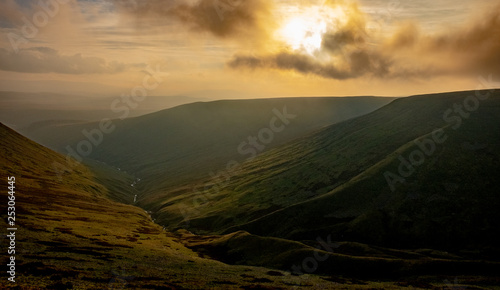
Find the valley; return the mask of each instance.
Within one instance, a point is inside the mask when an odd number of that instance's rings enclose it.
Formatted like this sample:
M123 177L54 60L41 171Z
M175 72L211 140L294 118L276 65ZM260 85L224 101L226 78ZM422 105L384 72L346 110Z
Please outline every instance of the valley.
M349 100L340 98L282 99L196 103L112 123L115 128L100 135L93 129L102 127L103 122L47 124L24 132L28 136L60 153L41 146L2 125L2 176L16 176L19 223L18 283L28 289L42 286L54 289L123 287L146 289L285 289L293 287L309 288L396 289L410 287L421 289L443 289L455 287L486 289L499 284L496 274L500 268L498 199L496 173L500 167L500 94L495 91L472 107L457 107L475 93L470 91L381 100L371 97ZM94 148L79 160L67 151L68 146L77 147L86 131Z

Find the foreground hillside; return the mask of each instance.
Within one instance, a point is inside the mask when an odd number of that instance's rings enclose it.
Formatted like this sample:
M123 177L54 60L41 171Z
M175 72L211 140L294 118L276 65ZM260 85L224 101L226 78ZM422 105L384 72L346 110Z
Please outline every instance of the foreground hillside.
M305 279L283 272L278 276L267 269L244 266L231 266L215 261L203 258L183 245L177 237L153 223L148 215L141 209L111 201L106 198L108 189L95 182L94 176L86 167L79 165L59 179L51 166L54 162L63 162L64 157L29 140L0 123L0 174L2 181L1 199L7 204L7 177L15 176L16 237L15 254L15 283L10 282L4 274L0 283L0 287L21 287L20 289L179 289L241 288L254 287L284 288L288 285L296 285L329 287L333 283L314 276ZM7 221L7 208L2 205L2 220ZM1 241L2 249L7 249L9 241L4 237ZM7 264L9 257L3 255L2 264Z
M402 257L411 254L385 252L364 246L345 243L331 244L330 239L320 250L311 245L279 239L259 237L242 232L225 236L196 236L185 231L172 234L153 223L149 216L141 209L111 201L106 196L116 194L95 181L96 177L85 166L77 165L73 171L66 172L61 180L51 166L55 162L63 162L64 157L41 146L21 136L0 123L0 175L4 177L15 176L16 217L15 272L14 283L2 278L0 287L18 289L294 289L298 287L302 289L398 289L410 286L416 289L477 285L490 285L495 280L474 277L459 281L453 275L435 276L422 280L409 277L394 279L394 274L399 272L398 268L410 266L410 270L429 264L449 265L450 261L439 262L426 254L414 254L415 261L406 262ZM330 260L317 270L301 269L304 260L319 255ZM361 275L359 266L379 274L381 269L393 269L391 275ZM365 254L375 257L358 257L360 252L353 256L349 251L354 246L365 250ZM2 200L7 200L7 181L1 192ZM482 263L470 262L465 267L485 267ZM1 240L1 248L7 248L7 238ZM6 212L2 205L2 220L7 220ZM449 258L445 254L433 253L441 258ZM9 257L2 262L7 264Z

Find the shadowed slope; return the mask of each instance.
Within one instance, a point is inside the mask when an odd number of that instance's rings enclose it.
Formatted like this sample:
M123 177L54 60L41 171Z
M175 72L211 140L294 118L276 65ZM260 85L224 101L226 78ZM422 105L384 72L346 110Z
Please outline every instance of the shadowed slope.
M500 168L500 96L498 91L487 100L481 101L477 111L471 111L458 127L458 113L451 112L455 104L462 104L471 92L424 96L398 100L372 114L328 128L308 140L304 139L279 151L285 156L295 156L294 162L310 164L314 168L324 168L320 175L331 182L316 182L309 185L328 189L313 199L290 207L254 221L242 227L253 233L300 239L320 233L332 233L338 238L402 247L414 246L441 247L449 250L462 247L475 249L481 257L499 259L498 254L488 253L488 247L498 245L499 213L500 199L497 194L499 187L496 174ZM311 181L302 177L290 165L281 179L303 184ZM431 145L431 140L437 139L431 134L437 129L443 129L439 135L442 142ZM336 176L348 173L343 182L331 189L331 185L338 181ZM394 176L387 182L388 172L400 176L397 183ZM274 192L286 193L286 189L281 185ZM446 122L443 118L449 119L453 116L453 122ZM322 148L308 152L307 148ZM395 188L393 192L389 183ZM266 157L273 158L271 153Z
M4 277L0 283L1 287L21 287L25 289L39 289L47 287L51 289L113 289L127 287L138 289L206 289L223 285L228 289L260 285L259 281L241 280L242 273L267 281L262 287L280 288L286 283L300 283L296 276L273 277L266 274L266 269L250 267L230 266L211 260L199 258L197 254L183 246L178 239L152 222L149 216L141 209L111 201L106 198L107 189L95 182L92 173L82 165L75 166L73 171L67 172L60 182L50 165L55 161L62 162L64 157L21 136L0 123L0 174L3 180L0 198L7 203L7 176L15 176L16 216L16 284L12 284ZM327 287L331 282L321 281L319 277L312 277L313 281ZM7 240L4 235L1 248L7 249ZM7 220L7 215L2 204L2 220ZM2 264L6 264L8 260L2 259Z
M228 232L243 229L255 234L303 240L317 235L334 234L336 238L400 247L427 246L449 249L457 247L493 246L498 240L499 217L496 209L499 205L497 173L500 168L500 96L497 90L488 100L478 102L478 110L469 112L468 118L461 118L462 124L455 130L459 114L454 111L454 104L463 104L465 99L475 92L462 92L412 97L398 100L370 114L331 126L309 136L272 150L247 163L227 181L223 175L217 180L208 180L193 188L185 187L157 193L142 200L145 207L150 208L159 222L172 227L185 227L198 232ZM407 161L414 150L421 150L415 141L423 142L430 138L436 129L444 129L440 138L447 140L435 146L430 155L423 154L422 164L415 165L412 174L405 176L405 183L394 182L395 192L391 190L384 174L389 171L397 175L402 157Z
M358 97L360 98L295 98L248 100L231 100L190 104L131 119L112 121L111 130L100 138L96 130L100 128L98 123L48 125L34 130L22 131L30 138L57 151L68 154L68 146L78 154L78 144L90 140L81 132L86 129L98 144L92 147L88 157L100 161L129 173L140 179L136 187L145 195L152 191L188 183L199 178L208 177L210 172L225 168L229 161L243 162L256 154L305 135L322 127L370 112L390 102L393 98ZM249 139L252 135L257 138L257 145L251 145Z

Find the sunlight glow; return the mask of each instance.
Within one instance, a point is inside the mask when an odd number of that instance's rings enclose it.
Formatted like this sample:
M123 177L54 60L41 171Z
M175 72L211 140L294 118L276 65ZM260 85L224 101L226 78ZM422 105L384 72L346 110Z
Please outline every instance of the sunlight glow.
M284 24L279 31L279 37L292 49L297 51L301 50L313 55L321 49L324 34L337 28L340 23L344 22L346 17L344 12L340 7L334 8L327 6L315 6L304 9L292 16L285 19Z

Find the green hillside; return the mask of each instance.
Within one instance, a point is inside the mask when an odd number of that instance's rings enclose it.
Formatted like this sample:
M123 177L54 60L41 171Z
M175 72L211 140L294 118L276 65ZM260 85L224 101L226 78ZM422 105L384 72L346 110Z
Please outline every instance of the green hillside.
M478 102L478 109L469 113L458 128L454 104L462 104L474 91L410 97L398 100L370 114L334 125L289 144L274 149L247 163L226 182L227 178L202 180L196 187L181 187L157 193L144 198L141 204L153 212L158 222L172 228L183 227L199 233L230 232L242 229L254 234L275 236L297 240L305 240L319 235L332 234L338 240L350 240L395 247L434 247L448 249L483 249L490 258L498 257L497 251L487 253L488 247L498 245L499 214L496 209L499 205L497 174L500 164L500 116L500 94L496 91L489 99ZM432 154L422 156L426 159L403 182L394 182L394 193L385 176L386 172L398 173L399 155L407 161L412 152L421 150L415 141L432 140L435 129L442 129L445 135L436 135L440 139L447 139L440 144L436 143Z
M320 118L301 99L296 105L306 117L297 127L285 127L260 155L246 160L232 144L271 126L270 121L277 113L257 107L253 101L242 107L239 101L194 104L116 123L116 128L90 155L82 164L45 148L1 125L1 176L16 176L18 222L20 242L18 281L25 287L80 288L126 287L140 289L189 289L232 288L285 289L300 286L313 289L321 288L372 289L467 287L485 289L497 285L500 255L498 234L499 222L496 173L500 166L500 144L499 125L500 95L497 91L487 99L474 102L467 98L475 92L458 92L398 99L371 113L338 123ZM77 137L78 130L91 130L95 124L42 126L36 134L47 133L45 140L64 147L63 140ZM237 116L243 120L264 120L262 124L230 123ZM474 110L460 112L459 107L465 100L468 107L475 106ZM152 123L159 132L174 132L166 136L153 132ZM187 135L197 127L199 135ZM291 103L287 103L288 113L293 113ZM273 100L273 108L284 104ZM325 117L330 108L323 104ZM318 126L324 121L337 124ZM413 169L404 160L413 160Z
M200 236L194 235L184 230L180 230L179 235L183 243L203 256L214 258L229 264L263 266L288 271L296 275L304 275L308 273L331 275L327 280L339 283L338 287L344 287L348 284L364 284L366 280L392 281L399 286L412 286L418 288L426 288L433 289L454 278L443 278L451 275L460 276L461 283L470 283L474 285L493 285L499 282L496 274L500 268L500 263L466 258L446 252L428 249L400 250L386 248L354 242L333 242L330 236L319 236L314 240L299 242L277 238L256 236L244 231L240 231L221 236ZM445 285L449 287L465 287L462 285Z
M330 171L324 171L327 177L345 167L352 168L353 172L343 184L311 200L294 205L277 213L252 222L242 227L256 234L267 234L297 239L323 232L331 233L339 238L372 243L395 247L430 247L474 250L479 255L493 259L499 259L497 247L499 240L498 232L500 217L497 209L500 203L497 193L500 188L496 173L500 168L500 96L498 91L488 99L478 103L478 109L459 119L455 104L462 104L473 92L421 96L398 100L374 113L327 129L318 135L320 144L326 145L317 158L300 157L295 159L315 160L317 167L331 162ZM307 145L297 143L281 151L296 152L298 147ZM288 171L286 180L294 180L296 173ZM351 127L347 133L337 135L344 126ZM349 148L342 146L342 140L351 140ZM413 160L412 171L404 160ZM441 134L434 133L436 129L442 129Z
M292 241L260 237L243 233L223 237L197 236L184 232L173 234L161 228L142 209L108 200L107 196L117 197L121 194L96 182L99 178L83 165L78 165L59 179L52 166L54 162L63 163L64 157L33 142L0 123L0 175L4 177L15 176L16 227L15 284L4 279L0 280L0 288L16 289L287 289L299 287L303 289L330 289L338 287L345 289L399 289L411 285L416 289L454 285L491 285L495 282L490 278L473 277L456 283L451 275L427 277L423 280L400 278L396 281L388 281L370 276L352 277L354 267L364 260L347 253L341 256L324 251L320 255L328 256L330 261L316 271L294 272L292 268L317 252L312 246ZM396 255L382 255L366 265L367 270L386 265L399 273L398 266L409 264ZM416 254L416 264L438 262L426 254ZM343 243L334 249L339 252L349 251L354 245ZM488 264L472 262L464 263L465 268L476 266L490 268ZM1 193L2 200L7 201L8 184L5 180ZM340 262L347 267L348 271L338 271L331 266ZM0 240L2 248L8 249L6 236ZM105 177L112 180L115 173L108 171ZM7 221L7 214L2 206L2 220ZM235 239L236 243L229 248L224 244ZM7 264L9 257L5 254L2 263ZM259 251L260 247L267 247L267 252ZM369 249L365 244L356 246ZM223 256L214 255L218 250ZM126 178L119 174L116 179Z
M331 124L368 113L390 102L394 98L355 97L357 98L293 98L250 100L231 100L190 104L131 119L115 120L101 128L100 123L60 124L47 123L21 132L41 144L64 154L72 153L77 158L89 157L131 174L141 181L135 186L145 195L152 190L156 191L210 176L210 172L215 172L223 168L231 161L242 162L260 153ZM258 138L256 146L248 139L253 137ZM87 134L82 134L85 129Z
M330 288L333 283L314 276L305 280L285 272L281 276L269 275L269 269L245 266L232 266L201 257L183 245L178 238L151 221L150 217L140 208L111 201L104 196L114 195L97 182L90 170L81 165L75 166L74 170L66 172L61 181L51 166L54 162L64 162L64 157L21 136L0 123L0 175L3 179L0 197L7 205L8 177L15 176L16 237L15 252L16 273L15 284L7 280L7 273L2 276L0 288L29 289L206 289L223 287L229 289L239 289L249 287L283 288L287 285L319 285ZM11 240L3 235L0 246L6 250ZM2 206L1 220L7 221L7 208ZM1 263L5 265L9 262L9 255L3 254Z

